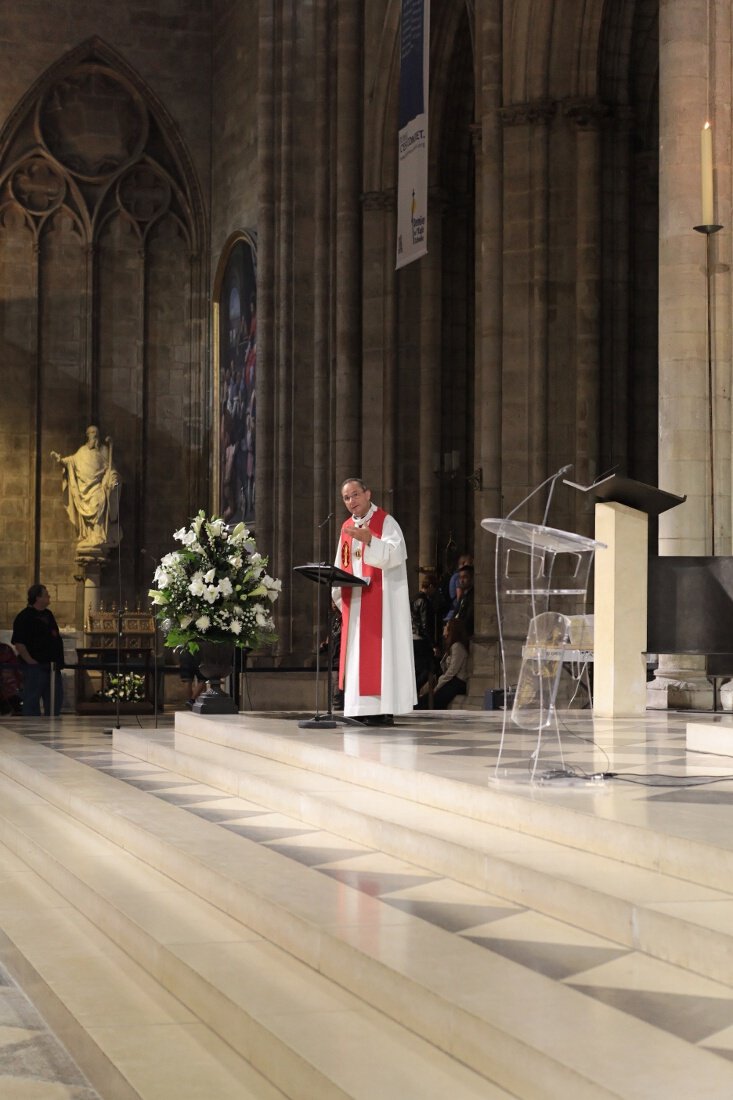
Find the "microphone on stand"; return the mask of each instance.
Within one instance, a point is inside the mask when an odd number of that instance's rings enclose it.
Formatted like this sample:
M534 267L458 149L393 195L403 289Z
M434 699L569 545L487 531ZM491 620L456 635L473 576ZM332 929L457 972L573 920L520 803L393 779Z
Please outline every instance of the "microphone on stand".
M505 519L508 520L546 485L552 483L550 488L543 518L542 525L545 526L553 493L557 480L566 474L573 468L573 464L567 464L539 484L509 512Z
M545 527L546 525L551 501L557 481L573 468L573 464L568 464L561 468L551 479L552 484L549 491L542 523Z

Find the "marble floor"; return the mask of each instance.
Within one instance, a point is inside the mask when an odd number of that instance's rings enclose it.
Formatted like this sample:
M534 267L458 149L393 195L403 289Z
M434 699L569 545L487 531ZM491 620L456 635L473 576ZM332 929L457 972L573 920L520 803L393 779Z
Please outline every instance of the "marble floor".
M0 1095L5 1100L100 1100L98 1092L92 1089L77 1066L25 994L11 977L5 967L0 966Z
M6 730L212 824L225 833L253 842L350 889L377 900L395 915L406 914L575 991L622 1014L729 1063L733 1061L733 987L701 975L520 904L306 822L118 750L99 719L65 716L56 720L0 721L0 753ZM597 720L588 712L566 712L561 716L560 743L546 736L535 764L535 735L509 729L502 744L502 714L454 711L401 717L394 729L301 729L294 715L256 715L256 728L276 733L282 740L323 747L349 757L508 792L535 805L568 806L597 820L638 826L728 852L733 850L733 758L687 752L685 733L690 714L650 712L641 720ZM8 976L0 970L0 1097L21 1100L91 1100L96 1095ZM674 903L718 905L723 925L733 916L733 880L729 892L697 885ZM142 729L164 742L173 739L173 715L167 715L154 726L151 718L124 718L123 726ZM729 1085L701 1089L699 1096L733 1097L733 1071Z

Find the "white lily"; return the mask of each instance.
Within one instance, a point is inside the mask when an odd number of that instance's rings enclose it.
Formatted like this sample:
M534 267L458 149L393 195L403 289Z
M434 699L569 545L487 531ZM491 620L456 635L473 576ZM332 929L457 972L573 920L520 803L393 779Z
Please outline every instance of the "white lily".
M192 595L197 596L202 596L205 592L205 587L203 577L201 572L196 572L192 578L188 588Z

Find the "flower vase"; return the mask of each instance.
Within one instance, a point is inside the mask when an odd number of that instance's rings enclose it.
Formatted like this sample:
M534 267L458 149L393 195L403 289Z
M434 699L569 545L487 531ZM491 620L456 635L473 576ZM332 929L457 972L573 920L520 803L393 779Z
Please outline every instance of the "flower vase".
M200 639L198 653L200 674L207 682L207 687L198 697L192 708L193 713L210 715L215 714L237 714L237 706L232 697L222 690L221 681L232 674L234 662L234 647L233 643L212 641Z

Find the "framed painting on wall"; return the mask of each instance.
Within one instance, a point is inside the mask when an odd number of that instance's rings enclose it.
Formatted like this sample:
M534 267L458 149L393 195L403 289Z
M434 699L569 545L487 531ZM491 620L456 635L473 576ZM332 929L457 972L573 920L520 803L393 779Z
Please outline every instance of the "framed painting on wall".
M218 268L214 293L214 409L213 424L215 437L213 451L214 471L214 510L231 525L243 521L250 527L254 527L256 506L255 495L256 450L257 264L255 235L239 231L227 240Z

